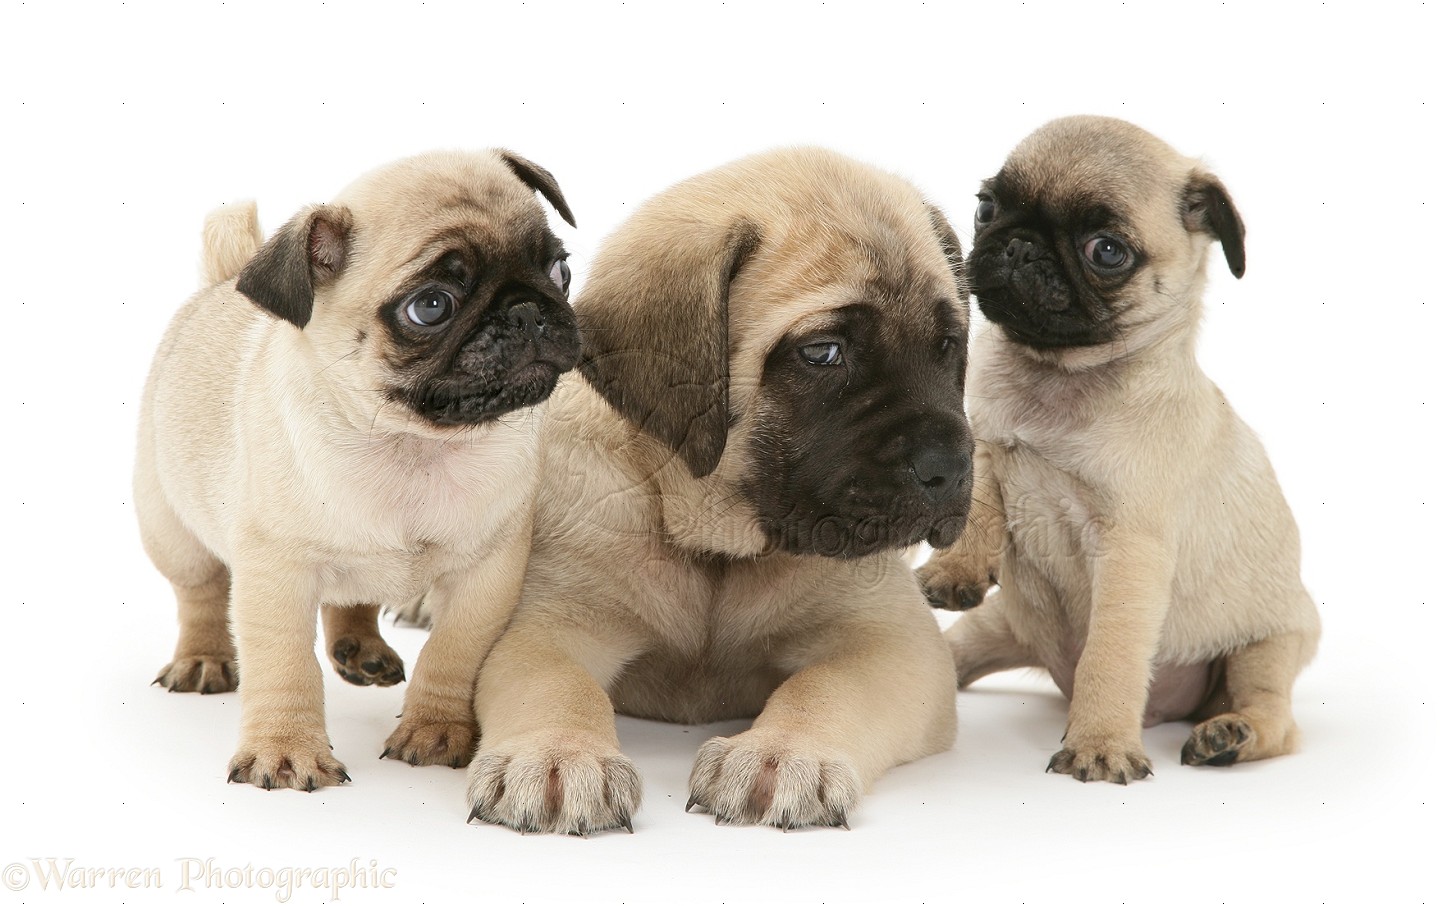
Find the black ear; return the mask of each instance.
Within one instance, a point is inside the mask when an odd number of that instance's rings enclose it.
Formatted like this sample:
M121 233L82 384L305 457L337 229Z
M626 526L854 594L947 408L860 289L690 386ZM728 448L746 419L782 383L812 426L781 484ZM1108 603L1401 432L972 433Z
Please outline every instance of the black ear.
M759 231L750 221L738 221L721 236L714 227L682 219L632 233L643 238L600 253L575 306L584 348L580 369L585 378L619 413L677 452L697 478L713 472L722 456L728 429L728 296L731 281L760 243Z
M1217 177L1204 171L1196 171L1190 177L1183 193L1183 221L1188 230L1209 232L1220 241L1231 272L1238 280L1245 273L1244 225L1227 191Z
M961 243L955 231L942 211L934 205L927 205L934 232L950 266L954 279L958 300L968 309L969 290L964 265L964 257Z
M527 159L501 148L498 152L504 161L521 181L536 191L540 192L570 226L577 227L573 215L556 180L549 171Z
M236 288L264 310L301 328L309 322L313 309L315 289L335 279L345 267L352 223L351 213L345 208L321 205L306 209L296 215L273 236L241 270Z

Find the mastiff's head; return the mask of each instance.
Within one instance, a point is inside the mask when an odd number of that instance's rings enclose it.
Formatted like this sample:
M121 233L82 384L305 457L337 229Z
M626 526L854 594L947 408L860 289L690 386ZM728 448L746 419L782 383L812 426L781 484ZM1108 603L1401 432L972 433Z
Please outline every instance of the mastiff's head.
M582 373L597 391L663 453L657 475L668 530L675 540L696 549L747 557L771 550L849 558L924 541L943 547L955 539L964 525L970 499L972 439L962 406L968 313L958 240L943 216L903 179L821 149L788 149L754 156L685 181L650 200L604 244L575 308L584 342Z

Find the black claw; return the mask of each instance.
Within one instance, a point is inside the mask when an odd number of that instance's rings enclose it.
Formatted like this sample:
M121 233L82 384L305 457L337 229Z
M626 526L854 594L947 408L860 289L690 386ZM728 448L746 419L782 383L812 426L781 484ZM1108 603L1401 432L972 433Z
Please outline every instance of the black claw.
M274 788L275 782L271 774L265 774L263 777L263 781L262 788L269 791Z
M393 750L387 746L379 757L379 759L385 759L391 756Z
M227 782L230 783L235 783L240 782L241 774L242 772L240 768L236 768L230 772Z
M315 777L308 777L304 788L306 792L310 793L315 791L318 787Z
M351 782L352 778L349 776L345 770L339 771L341 779L341 782Z
M474 806L469 815L466 823L470 824L481 816L483 809L482 805L479 804Z
M693 807L698 804L698 797L691 794L685 806L685 813L690 812Z
M630 816L626 814L622 814L620 817L621 826L627 830L629 834L633 834L634 830Z

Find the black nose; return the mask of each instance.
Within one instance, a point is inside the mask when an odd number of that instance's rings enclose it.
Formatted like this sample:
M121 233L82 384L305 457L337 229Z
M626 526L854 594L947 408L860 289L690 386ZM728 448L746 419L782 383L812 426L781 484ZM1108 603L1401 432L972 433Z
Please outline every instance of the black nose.
M968 472L969 462L967 455L956 448L933 444L918 451L911 458L910 474L926 496L936 502L946 499L958 493Z
M1005 256L1012 268L1037 261L1043 253L1034 242L1016 237L1010 240L1005 249Z
M545 324L542 314L535 303L529 301L513 305L508 311L509 319L515 329L528 334L534 338L541 337Z

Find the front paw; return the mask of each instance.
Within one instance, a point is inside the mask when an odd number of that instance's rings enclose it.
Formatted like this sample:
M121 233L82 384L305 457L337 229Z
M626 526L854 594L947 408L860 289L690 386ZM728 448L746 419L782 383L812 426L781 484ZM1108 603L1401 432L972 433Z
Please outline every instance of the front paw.
M340 784L351 780L343 765L332 756L330 747L325 740L300 740L265 737L252 740L244 739L228 767L228 783L250 783L263 789L288 788L311 792L320 787Z
M455 768L462 768L472 755L478 741L478 726L473 719L436 719L412 716L404 713L402 720L386 741L382 757L405 761L412 765L445 765Z
M619 828L633 832L631 818L641 803L641 779L633 763L604 741L560 735L546 734L509 742L499 747L479 752L469 771L468 798L471 810L468 821L478 820L506 826L525 833L543 832L584 835Z
M989 569L969 562L971 558L938 553L916 570L916 576L922 590L931 605L939 609L957 611L972 609L982 602L990 587L995 584L995 577Z
M374 685L385 687L394 685L406 679L402 658L380 636L364 637L347 635L335 640L329 652L330 659L338 674L349 683L361 686Z
M844 755L804 744L784 734L762 729L750 730L731 738L717 737L708 740L699 750L690 778L690 796L687 807L698 805L715 815L717 824L764 824L788 829L815 825L848 827L847 815L861 795L862 785L857 771Z
M1047 768L1048 772L1070 775L1083 782L1104 780L1124 785L1133 780L1140 780L1153 774L1151 764L1138 740L1133 741L1108 738L1092 740L1074 740L1067 735L1064 747L1052 757Z
M162 668L152 684L161 686L172 692L197 692L208 694L235 691L237 687L237 673L234 658L221 655L199 655L177 658Z

